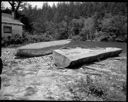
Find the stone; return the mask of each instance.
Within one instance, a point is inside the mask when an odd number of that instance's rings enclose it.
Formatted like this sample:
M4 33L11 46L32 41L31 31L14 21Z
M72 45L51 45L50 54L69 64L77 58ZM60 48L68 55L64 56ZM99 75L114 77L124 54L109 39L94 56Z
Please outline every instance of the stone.
M43 55L47 55L52 53L52 48L50 50L49 47L52 47L53 47L67 44L71 42L71 40L69 39L65 40L63 40L53 41L43 42L30 44L23 46L17 48L15 56L22 57L35 57Z
M76 48L60 49L53 50L53 58L55 65L57 65L59 67L69 67L79 65L83 63L90 62L104 58L118 55L119 54L123 51L122 50L121 48L113 48L109 47L105 48L82 48L78 47Z

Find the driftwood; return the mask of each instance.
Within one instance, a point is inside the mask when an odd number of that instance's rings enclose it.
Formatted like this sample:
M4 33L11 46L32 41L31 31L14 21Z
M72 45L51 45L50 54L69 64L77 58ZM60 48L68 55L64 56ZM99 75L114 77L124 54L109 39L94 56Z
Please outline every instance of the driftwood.
M94 48L96 49L92 48L94 49L77 48L72 48L68 49L61 49L53 50L53 56L54 62L57 66L62 67L68 67L75 66L79 65L83 63L87 63L97 60L108 57L115 56L121 53L122 51L122 49L118 48Z
M67 40L61 40L55 41L43 42L30 44L17 48L17 52L16 52L15 56L22 57L34 57L41 56L45 55L52 54L52 49L53 51L54 47L58 46L58 47L69 43L72 41L69 39Z

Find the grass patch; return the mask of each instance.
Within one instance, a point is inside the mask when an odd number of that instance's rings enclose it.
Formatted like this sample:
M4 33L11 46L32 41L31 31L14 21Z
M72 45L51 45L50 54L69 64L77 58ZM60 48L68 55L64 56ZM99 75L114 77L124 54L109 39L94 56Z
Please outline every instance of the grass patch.
M81 101L85 99L89 101L93 100L98 101L98 100L109 101L126 101L126 95L121 91L113 87L113 90L111 90L112 88L111 83L110 85L109 81L102 77L103 78L99 77L99 79L97 76L96 80L90 79L92 78L88 75L87 74L87 79L85 80L82 78L79 80L74 81L74 82L67 85L67 87L69 90L73 95L72 99L74 100L78 100ZM124 84L124 88L123 90L125 89L125 85Z

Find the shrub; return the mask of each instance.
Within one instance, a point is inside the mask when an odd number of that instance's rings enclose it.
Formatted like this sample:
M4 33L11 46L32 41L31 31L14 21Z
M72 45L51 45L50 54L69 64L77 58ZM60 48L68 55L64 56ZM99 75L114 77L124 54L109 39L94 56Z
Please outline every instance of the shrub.
M82 37L79 35L75 35L74 37L73 35L71 39L74 41L82 41Z
M18 34L14 34L11 36L6 36L2 37L2 42L1 42L3 47L6 47L12 44L22 44L24 42L24 38Z
M113 87L113 90L111 90L112 86L111 87L111 83L106 80L105 81L105 77L100 78L100 77L95 78L95 80L90 77L90 75L87 75L86 80L82 78L80 79L75 80L75 82L69 83L67 86L67 87L69 90L73 95L72 99L73 98L75 100L84 100L84 97L86 100L87 96L89 101L95 99L98 101L100 100L107 101L122 101L126 100L125 94L126 90L126 83L125 83L121 86L123 87L121 91Z
M126 24L127 20L127 17L118 15L114 16L112 16L108 18L104 17L102 21L101 22L102 24L101 31L107 33L108 35L108 40L111 41L126 41L126 39L127 39L125 35L127 34L127 22Z
M23 37L26 43L33 43L40 42L53 40L53 39L52 35L51 35L47 33L41 33L35 32L31 33L27 32L24 32Z
M18 34L15 34L11 36L10 39L10 44L22 44L23 42L23 37Z
M79 35L81 36L82 40L83 41L88 40L87 35L89 35L89 30L82 29Z
M8 37L2 37L1 45L4 47L5 47L9 44Z

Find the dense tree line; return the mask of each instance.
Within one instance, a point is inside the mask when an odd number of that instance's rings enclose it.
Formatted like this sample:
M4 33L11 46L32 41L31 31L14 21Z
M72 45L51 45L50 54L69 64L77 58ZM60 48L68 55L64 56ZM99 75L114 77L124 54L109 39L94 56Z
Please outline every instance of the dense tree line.
M52 40L57 39L65 39L70 38L80 40L104 40L115 41L119 40L126 41L127 39L127 3L125 2L68 2L70 3L61 2L56 5L50 6L46 3L45 2L39 10L36 5L34 8L29 4L25 4L22 11L19 12L20 15L23 15L19 17L21 21L25 24L25 32L28 31L31 35L32 36L37 35L45 38L42 39ZM24 33L25 35L29 33Z

